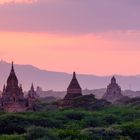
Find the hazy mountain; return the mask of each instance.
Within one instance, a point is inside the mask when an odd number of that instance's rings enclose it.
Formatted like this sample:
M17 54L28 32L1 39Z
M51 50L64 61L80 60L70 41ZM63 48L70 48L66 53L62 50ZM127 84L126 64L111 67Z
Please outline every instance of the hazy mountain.
M56 98L64 98L65 94L66 96L66 91L57 91L50 90L46 91L42 91L38 92L37 90L37 94L41 97L48 97L52 96ZM84 95L94 94L97 99L101 99L106 91L106 88L101 88L103 89L96 89L92 90L86 89L83 90L82 93ZM140 97L140 91L125 90L123 90L122 93L124 96L127 96L131 98Z
M43 90L47 90L52 89L58 91L65 91L67 88L72 77L72 75L67 73L61 72L56 72L52 71L42 70L31 65L15 65L15 70L19 80L19 83L22 83L24 91L29 89L32 82L33 82L35 86L39 86L43 88ZM93 75L79 74L81 75L77 75L77 77L82 88L85 89L85 88L90 89L107 88L105 87L109 84L111 76L97 76ZM140 77L139 75L135 76L120 76L116 75L117 81L122 88L123 89L140 90ZM2 88L7 79L8 76L12 65L4 61L0 61L0 90L2 90Z

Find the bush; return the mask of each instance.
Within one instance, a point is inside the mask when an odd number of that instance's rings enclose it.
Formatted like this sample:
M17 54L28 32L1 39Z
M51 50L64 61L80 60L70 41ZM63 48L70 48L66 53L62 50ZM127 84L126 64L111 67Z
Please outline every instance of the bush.
M67 110L69 111L65 111L64 114L68 119L75 120L80 120L84 118L85 117L85 113L81 112L83 111L79 112L81 111Z
M35 112L13 113L0 113L0 134L10 134L10 136L16 134L24 134L28 140L28 138L32 139L45 140L55 140L59 139L64 140L91 140L95 138L104 140L109 139L126 140L130 140L130 138L134 140L139 140L140 138L140 109L123 107L110 107L102 110L94 111L90 111L77 109L65 110L42 112ZM3 135L8 138L8 136ZM53 133L56 132L56 134ZM28 129L25 128L30 128ZM88 128L86 129L83 128Z
M110 140L119 139L120 137L121 132L118 130L117 130L110 128L104 128L98 127L100 128L87 128L81 131L81 133L86 135L90 136L91 139L98 140Z
M0 134L12 134L16 133L21 134L25 132L25 127L26 127L28 123L24 118L14 115L2 115L4 116L0 117Z
M121 126L122 134L122 135L126 136L130 136L133 140L140 140L140 121L135 121L137 122L132 122L124 124Z
M72 130L59 130L58 133L58 137L62 140L91 140L88 135L82 134L81 135L80 131Z
M26 138L28 140L36 140L40 139L40 140L44 139L49 140L58 140L58 138L51 132L45 128L41 127L32 126L27 129Z
M119 117L118 116L109 114L110 115L106 115L103 119L104 122L108 125L119 123L120 123Z
M0 140L24 140L26 139L22 136L18 135L1 135L0 138Z
M40 119L35 119L29 120L31 126L32 125L44 127L48 127L50 128L54 127L59 128L63 127L63 124L61 120L58 120L50 118L38 118Z
M104 123L102 122L100 117L90 116L85 117L82 121L82 123L84 128L91 127L95 127L104 125Z

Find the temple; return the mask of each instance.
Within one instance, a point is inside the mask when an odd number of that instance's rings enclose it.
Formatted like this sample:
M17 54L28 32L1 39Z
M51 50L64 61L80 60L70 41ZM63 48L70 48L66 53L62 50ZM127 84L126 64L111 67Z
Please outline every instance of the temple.
M82 90L80 86L76 77L76 73L74 71L73 76L73 77L67 89L67 93L64 99L67 100L69 100L79 96L82 96Z
M7 85L5 86L4 84L2 95L1 101L1 105L4 111L9 112L23 112L28 110L28 106L29 102L28 97L27 100L24 96L23 90L22 89L22 85L19 85L18 82L17 76L16 76L13 63L12 61L12 65L10 74L7 80Z
M34 87L33 82L30 89L28 92L28 98L27 96L28 100L28 105L29 109L34 110L32 111L36 111L35 106L35 102L38 97L39 97L34 89Z
M39 98L38 97L38 96L35 90L34 91L34 87L33 82L30 89L28 92L28 98L33 99Z
M123 97L123 95L122 95L120 86L117 84L116 80L117 79L113 76L111 80L111 82L107 87L106 93L103 95L103 99L104 99L112 103L113 103Z
M73 76L73 77L67 89L67 93L64 98L61 104L62 109L63 108L67 107L68 108L72 106L72 100L78 97L82 96L82 90L80 86L76 77L76 73L74 71Z

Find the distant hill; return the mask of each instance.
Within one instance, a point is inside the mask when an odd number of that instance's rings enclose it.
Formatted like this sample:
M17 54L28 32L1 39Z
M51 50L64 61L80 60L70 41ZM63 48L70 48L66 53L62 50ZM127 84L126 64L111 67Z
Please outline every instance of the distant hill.
M72 77L72 75L64 72L59 72L43 70L40 69L31 65L15 65L15 70L19 80L19 83L22 83L24 91L29 89L32 82L33 82L35 86L39 86L43 88L43 90L50 90L52 89L56 91L66 91L67 88ZM77 77L82 88L85 89L95 89L106 88L106 87L110 81L111 76L97 76L93 75L79 74ZM122 88L123 89L127 89L140 90L140 77L139 75L135 76L122 76L116 75L117 81ZM6 83L7 78L9 74L11 68L11 64L4 61L0 61L0 90L2 90L4 83ZM139 93L140 92L136 93L139 94Z
M49 90L47 91L42 91L38 92L38 95L41 97L48 97L52 96L56 98L64 98L65 94L66 96L66 91L57 91ZM103 95L106 91L106 88L101 88L103 89L95 89L93 90L85 89L82 91L83 95L85 95L94 94L97 99L101 99ZM122 93L124 96L127 96L131 98L140 97L140 91L123 90Z

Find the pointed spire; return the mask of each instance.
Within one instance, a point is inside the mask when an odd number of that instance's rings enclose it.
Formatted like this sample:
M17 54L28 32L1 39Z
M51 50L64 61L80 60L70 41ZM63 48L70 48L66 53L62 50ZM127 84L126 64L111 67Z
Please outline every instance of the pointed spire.
M14 67L14 62L12 60L11 72L11 74L15 74Z
M76 79L76 72L73 72L73 79Z
M11 70L10 74L14 74L15 76L14 64L13 60L12 63Z
M11 72L11 73L15 73L14 68L14 62L12 60Z
M31 87L31 91L34 91L34 86L32 82Z
M69 85L68 89L81 89L81 88L76 77L76 72L73 72L73 77Z
M114 75L111 80L111 83L114 84L116 83L116 79Z
M12 60L12 67L13 69L14 62Z
M31 88L28 92L28 97L34 99L37 97L36 91L34 90L34 86L32 82L31 87Z
M14 64L12 60L12 62L11 71L9 76L7 80L7 85L13 85L13 82L10 81L14 81L14 83L17 87L18 85L18 80L15 73L14 68Z

